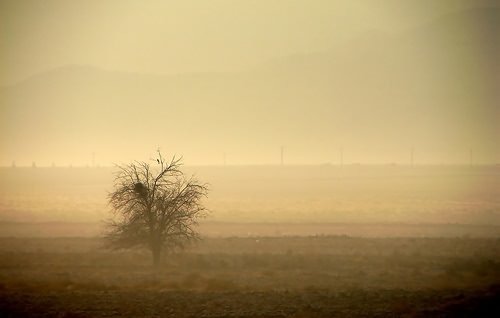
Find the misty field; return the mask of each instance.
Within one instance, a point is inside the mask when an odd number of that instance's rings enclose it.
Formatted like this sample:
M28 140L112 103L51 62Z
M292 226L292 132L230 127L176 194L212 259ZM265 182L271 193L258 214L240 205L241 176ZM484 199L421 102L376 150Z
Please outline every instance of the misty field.
M212 212L206 221L242 223L388 223L500 225L500 166L459 166L353 165L321 165L255 166L186 166L186 175L195 174L210 185L210 193L205 203ZM93 168L46 167L42 168L0 168L0 222L100 222L109 217L110 208L107 204L107 193L111 191L114 169L109 167Z
M16 317L500 317L500 109L499 104L500 0L317 0L244 0L122 1L0 0L0 317Z
M313 236L309 237L288 237L208 238L190 247L186 252L168 255L159 270L152 270L150 253L143 250L112 252L103 248L103 240L96 238L1 238L0 243L0 311L4 316L111 317L119 316L174 317L250 317L415 316L419 317L457 315L470 316L494 316L499 314L500 288L500 240L495 238L359 238L344 236Z
M198 227L203 239L182 253L178 252L167 256L159 270L152 270L150 253L146 250L112 251L104 249L102 221L110 215L105 196L112 188L112 168L0 168L0 314L9 317L43 316L50 317L305 317L498 316L500 299L500 166L407 166L319 165L314 166L212 166L186 167L188 174L194 173L210 184L211 190L206 203L212 214Z

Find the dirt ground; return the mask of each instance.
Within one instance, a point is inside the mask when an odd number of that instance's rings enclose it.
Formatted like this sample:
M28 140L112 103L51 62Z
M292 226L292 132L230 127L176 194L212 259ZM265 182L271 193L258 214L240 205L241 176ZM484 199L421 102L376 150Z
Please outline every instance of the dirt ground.
M305 237L207 238L184 252L167 255L160 269L151 269L149 252L141 250L113 252L103 249L103 242L97 238L49 238L0 238L0 316L5 317L405 317L498 317L500 313L500 244L497 238L360 238L341 236Z
M500 285L486 289L472 292L450 291L423 291L413 292L402 290L356 290L336 292L330 290L278 291L255 292L249 291L228 291L210 292L188 291L64 291L39 293L31 292L0 292L2 317L9 317L405 317L497 317L500 312Z

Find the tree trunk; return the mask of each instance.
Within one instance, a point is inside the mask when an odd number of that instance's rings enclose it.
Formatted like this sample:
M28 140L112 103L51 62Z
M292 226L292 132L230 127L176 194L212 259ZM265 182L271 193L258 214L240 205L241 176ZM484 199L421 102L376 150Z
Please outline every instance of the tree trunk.
M161 246L157 244L152 247L152 249L153 263L154 267L158 267L160 263L161 259Z

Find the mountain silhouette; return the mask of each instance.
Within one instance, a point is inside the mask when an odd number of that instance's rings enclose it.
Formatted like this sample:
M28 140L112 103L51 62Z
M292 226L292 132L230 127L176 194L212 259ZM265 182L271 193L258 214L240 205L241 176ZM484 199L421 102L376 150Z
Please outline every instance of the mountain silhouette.
M394 149L410 142L433 149L448 145L460 147L480 142L480 146L489 151L489 158L498 158L500 152L495 140L500 134L496 120L500 115L498 107L498 58L500 10L496 9L474 9L447 15L404 33L395 35L374 31L324 52L273 59L252 70L236 73L195 73L171 75L143 74L105 70L89 66L69 65L38 74L14 85L2 87L0 91L0 105L3 116L0 120L0 141L4 149L13 149L20 140L26 148L39 148L47 143L60 148L74 147L75 142L89 146L101 142L118 145L125 140L133 146L171 137L180 144L193 143L194 147L216 147L221 144L270 147L285 142L301 147L346 144L361 148L368 144L379 144L388 149ZM134 129L139 121L151 128L138 131ZM102 140L96 140L95 136L104 136Z

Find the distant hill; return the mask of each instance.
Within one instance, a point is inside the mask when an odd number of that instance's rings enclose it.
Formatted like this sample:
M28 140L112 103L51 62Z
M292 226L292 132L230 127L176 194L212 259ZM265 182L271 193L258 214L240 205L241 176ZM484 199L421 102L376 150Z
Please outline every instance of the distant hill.
M73 154L112 147L121 155L132 146L149 150L161 144L195 154L221 152L221 145L236 152L257 152L284 144L297 149L296 159L323 158L326 162L337 156L339 145L350 145L353 157L370 159L366 153L399 153L410 144L434 154L434 159L447 156L454 151L471 147L482 150L482 161L493 162L500 160L500 150L498 145L500 109L498 60L500 11L496 9L475 9L446 16L403 34L389 35L375 31L327 52L288 57L270 61L251 71L238 73L208 73L171 75L167 76L108 71L88 66L66 66L42 73L0 90L0 144L3 150L0 161L6 163L35 151L42 152L47 145ZM139 123L148 129L136 129Z

